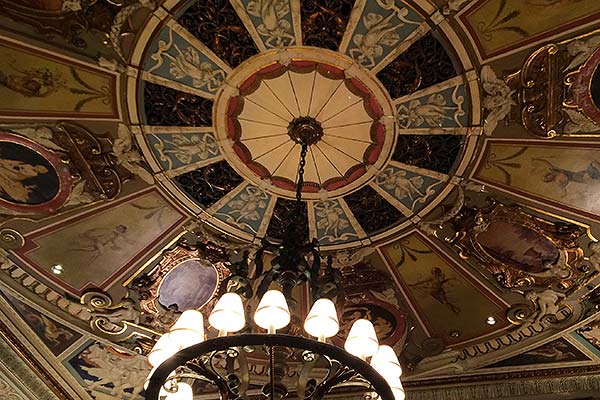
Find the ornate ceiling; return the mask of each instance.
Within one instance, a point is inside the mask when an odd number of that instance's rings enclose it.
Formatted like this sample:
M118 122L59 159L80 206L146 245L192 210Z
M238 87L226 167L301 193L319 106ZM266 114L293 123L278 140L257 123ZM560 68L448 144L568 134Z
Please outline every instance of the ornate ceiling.
M341 290L336 299L344 332L356 318L371 318L384 342L400 354L408 399L592 399L600 390L600 246L597 239L600 231L600 68L600 3L593 0L21 0L0 0L0 316L0 399L140 399L149 368L145 356L157 335L167 330L182 310L195 307L206 314L230 275L264 238L278 242L291 215L300 156L299 135L311 138L304 169L302 230L306 239L318 238L322 253L332 256ZM300 312L309 306L305 293L296 293ZM196 387L197 398L214 398L206 388Z

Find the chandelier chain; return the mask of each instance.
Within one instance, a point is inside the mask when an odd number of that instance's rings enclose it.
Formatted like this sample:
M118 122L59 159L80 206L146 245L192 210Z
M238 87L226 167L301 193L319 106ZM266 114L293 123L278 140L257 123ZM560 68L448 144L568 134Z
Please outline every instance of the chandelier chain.
M296 200L299 205L303 199L301 199L302 193L302 189L304 181L304 170L306 163L306 158L308 149L308 145L303 142L300 154L300 159L298 173L298 178L296 192Z

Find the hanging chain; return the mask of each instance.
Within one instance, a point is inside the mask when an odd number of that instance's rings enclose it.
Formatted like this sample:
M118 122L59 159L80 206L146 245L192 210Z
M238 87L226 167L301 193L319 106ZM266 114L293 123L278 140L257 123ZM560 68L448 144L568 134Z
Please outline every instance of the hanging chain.
M306 163L306 158L308 149L308 145L303 142L300 154L300 159L298 173L298 178L296 192L296 200L297 204L300 204L302 200L301 195L302 197L302 191L304 180L303 175L304 177L304 170Z

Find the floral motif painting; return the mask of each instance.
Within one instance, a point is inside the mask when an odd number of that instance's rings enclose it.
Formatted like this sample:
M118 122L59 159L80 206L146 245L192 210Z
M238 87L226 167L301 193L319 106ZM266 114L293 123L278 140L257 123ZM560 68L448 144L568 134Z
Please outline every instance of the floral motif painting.
M54 319L47 316L47 314L26 304L6 291L0 291L3 296L11 305L40 339L50 350L53 354L57 356L62 353L79 339L82 335L75 331L60 323Z
M596 218L600 215L600 198L596 195L600 189L600 160L598 147L593 144L584 145L572 143L562 143L532 142L527 145L521 143L500 141L490 141L484 158L476 174L477 179L511 191L562 207ZM570 157L564 157L565 151L569 152Z
M0 57L0 116L42 118L79 118L118 119L119 115L116 94L118 94L116 76L110 73L73 60L60 58L52 54L15 44L0 38L0 53L4 56Z
M462 14L460 18L474 38L483 59L489 58L504 52L525 46L571 28L580 27L585 24L597 20L600 16L600 2L593 0L479 0L475 5ZM530 17L535 14L535 18Z

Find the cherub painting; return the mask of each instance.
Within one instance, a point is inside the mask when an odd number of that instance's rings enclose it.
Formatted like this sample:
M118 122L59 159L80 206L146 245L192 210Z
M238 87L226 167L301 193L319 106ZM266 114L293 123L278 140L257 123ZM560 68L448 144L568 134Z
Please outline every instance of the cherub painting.
M575 170L571 170L564 168L560 168L556 166L548 160L543 158L534 158L534 167L546 169L546 171L543 176L543 181L547 183L553 183L560 187L564 192L566 194L568 186L572 183L578 183L587 184L596 181L600 181L600 160L592 160L585 169Z
M456 315L460 314L461 310L459 306L455 304L449 295L450 285L455 278L446 276L440 267L433 267L430 272L430 276L413 283L409 283L408 286L421 290L429 295L439 303L444 306Z
M18 95L26 97L48 97L67 85L65 81L58 73L52 71L47 68L36 68L22 69L17 67L15 60L10 60L8 63L10 70L0 71L0 85L5 87Z

